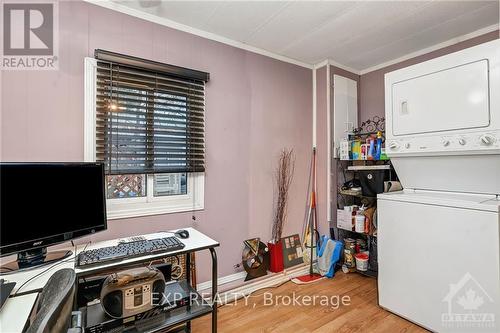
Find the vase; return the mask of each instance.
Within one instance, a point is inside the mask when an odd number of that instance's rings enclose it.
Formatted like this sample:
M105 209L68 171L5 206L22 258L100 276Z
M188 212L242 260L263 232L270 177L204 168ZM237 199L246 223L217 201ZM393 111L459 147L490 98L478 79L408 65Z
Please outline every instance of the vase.
M283 271L284 267L283 260L282 243L281 239L278 243L273 243L269 242L268 244L270 261L270 271L274 273L277 273Z

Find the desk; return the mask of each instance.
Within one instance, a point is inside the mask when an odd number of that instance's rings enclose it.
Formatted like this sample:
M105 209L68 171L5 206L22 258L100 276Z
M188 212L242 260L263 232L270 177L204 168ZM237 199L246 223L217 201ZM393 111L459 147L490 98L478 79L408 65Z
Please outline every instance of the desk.
M8 299L5 303L1 309L0 314L0 332L5 333L13 333L22 332L26 326L31 312L34 305L38 296L38 292L14 297Z
M212 258L212 295L214 300L217 292L217 259L215 248L219 246L219 243L193 228L184 228L189 232L190 237L186 239L179 239L186 245L183 249L170 252L166 252L145 256L141 256L122 260L122 261L95 266L87 267L75 267L74 258L75 254L71 255L73 259L68 258L56 263L31 270L1 276L8 281L12 281L17 283L10 298L5 303L0 312L0 332L10 332L3 327L10 328L10 322L17 322L17 325L13 332L22 332L19 328L24 326L28 319L39 292L43 287L51 276L58 270L64 268L70 268L74 269L78 278L97 274L100 272L112 269L126 269L127 265L137 264L152 261L167 256L185 254L203 250L209 250ZM117 245L121 239L105 241L86 245L87 244L78 245L75 252L77 256L81 251L92 249ZM162 232L144 235L145 239L152 239L173 236L173 231L171 232ZM217 332L217 308L215 305L212 310L212 332ZM44 273L25 284L17 294L13 296L22 284L29 279L42 272ZM190 267L190 256L186 254L186 267ZM187 324L187 331L190 332L190 322L186 320ZM189 274L187 274L187 283L190 283Z
M72 255L58 262L53 263L36 268L9 274L3 274L1 277L9 282L17 282L13 290L10 296L14 295L18 296L31 293L36 293L41 291L51 276L57 271L64 268L70 268L74 269L74 264L75 258L74 253L74 248L69 248L67 249L73 251ZM30 279L31 280L25 284L23 284Z

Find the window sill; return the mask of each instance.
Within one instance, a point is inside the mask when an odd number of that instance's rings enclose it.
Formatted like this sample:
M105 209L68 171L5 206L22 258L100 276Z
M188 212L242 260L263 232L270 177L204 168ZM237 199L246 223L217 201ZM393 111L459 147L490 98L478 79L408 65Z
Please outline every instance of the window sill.
M133 204L114 204L112 205L108 204L107 215L107 220L112 220L147 216L167 214L178 213L203 210L205 206L201 203L185 205L174 205L167 203L135 203Z

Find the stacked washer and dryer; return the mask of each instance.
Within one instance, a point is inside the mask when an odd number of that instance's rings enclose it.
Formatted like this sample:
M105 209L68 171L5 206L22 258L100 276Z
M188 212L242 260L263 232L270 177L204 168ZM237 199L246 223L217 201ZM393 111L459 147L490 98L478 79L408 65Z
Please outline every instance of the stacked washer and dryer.
M500 40L495 40L392 72L385 75L385 96L387 152L402 183L404 191L378 195L378 215L379 305L434 332L500 332L500 99Z

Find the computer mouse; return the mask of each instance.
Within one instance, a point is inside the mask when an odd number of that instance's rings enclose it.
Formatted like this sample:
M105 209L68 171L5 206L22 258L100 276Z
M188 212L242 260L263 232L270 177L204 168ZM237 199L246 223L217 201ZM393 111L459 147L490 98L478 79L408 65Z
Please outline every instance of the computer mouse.
M187 230L181 229L174 233L175 236L180 238L185 239L189 238L189 232Z

